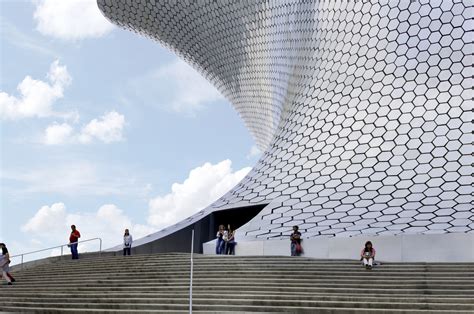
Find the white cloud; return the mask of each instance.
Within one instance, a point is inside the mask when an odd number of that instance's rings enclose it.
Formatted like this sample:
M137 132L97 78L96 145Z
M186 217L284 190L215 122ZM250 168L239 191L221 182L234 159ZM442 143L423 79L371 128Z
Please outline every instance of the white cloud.
M262 153L260 149L255 145L253 145L250 150L248 154L247 155L247 159L251 159L255 157L260 156Z
M190 171L188 178L181 183L176 183L172 185L171 193L153 198L149 203L148 224L138 224L133 222L122 209L113 204L105 204L96 211L89 212L71 211L66 208L65 204L60 202L43 206L20 228L31 238L40 241L42 247L59 244L67 242L71 224L75 224L81 232L83 240L98 237L103 239L103 249L119 244L125 228L129 228L135 239L143 237L160 229L184 219L210 204L232 188L250 171L249 167L236 171L231 170L231 160L225 160L216 164L207 163ZM78 181L79 185L89 186L93 190L105 184L99 181L95 183L94 171L85 167L79 167L74 172L74 178L91 177L89 181ZM50 178L43 177L42 180L49 185L69 185L70 177L55 172ZM83 251L98 248L96 243L88 243L79 248ZM37 248L39 243L28 243L25 247ZM80 186L70 187L75 190L75 195L80 194ZM59 250L52 253L58 254ZM69 170L75 169L72 166Z
M107 248L121 243L124 229L128 228L135 239L142 237L157 230L150 226L133 223L123 210L113 204L106 204L102 206L95 212L69 212L64 203L55 203L50 206L42 206L22 227L22 231L29 234L29 238L34 238L42 241L44 247L46 246L67 243L70 230L70 225L75 224L80 232L83 240L99 237L103 239L103 248ZM81 247L82 251L90 249L98 249L98 242L89 242Z
M97 38L105 35L112 31L114 27L102 14L99 9L95 0L37 0L33 2L36 7L34 14L34 18L37 24L37 30L44 35L65 40L78 40L86 38Z
M178 60L166 65L143 77L130 81L136 92L136 96L142 99L146 103L154 102L154 105L176 112L191 115L202 109L207 105L216 101L223 100L223 96L217 91L215 87L190 66L183 61Z
M32 117L38 117L59 116L67 118L72 114L59 113L54 111L52 107L55 101L63 97L64 88L70 84L71 78L67 70L66 66L60 65L58 59L51 64L47 77L49 82L34 79L27 75L17 87L21 97L12 96L4 92L0 92L0 118L5 119L16 119Z
M76 132L72 126L67 123L58 124L56 122L48 126L45 130L42 142L47 145L57 145L71 143L75 143L90 144L94 139L106 143L110 143L123 140L123 131L125 124L125 117L117 112L113 111L105 114L98 119L94 119L84 126L80 132Z
M107 143L121 141L123 138L122 132L125 124L125 120L124 116L114 111L102 115L99 119L94 119L84 126L79 137L79 141L85 143L91 142L94 138Z
M190 171L188 178L182 183L174 183L171 189L171 193L153 198L149 203L149 215L148 222L152 225L161 228L166 227L190 216L205 207L209 205L227 192L239 182L252 169L248 167L234 172L231 167L232 163L229 159L215 164L207 163Z
M41 232L48 233L53 231L61 226L64 226L66 215L66 209L64 203L56 203L51 206L42 206L35 214L26 224L22 226L22 231L26 232L43 233Z
M44 142L45 144L50 145L55 145L62 144L69 140L70 137L73 131L73 129L69 124L65 123L59 124L55 123L47 127L45 131Z

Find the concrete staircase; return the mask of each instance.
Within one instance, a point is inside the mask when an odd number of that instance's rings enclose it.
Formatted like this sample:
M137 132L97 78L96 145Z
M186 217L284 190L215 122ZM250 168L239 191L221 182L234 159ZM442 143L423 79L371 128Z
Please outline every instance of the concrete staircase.
M305 313L474 313L474 263L443 264L425 263L386 263L367 271L357 261L339 260L317 260L313 259L269 256L252 257L246 256L211 256L194 255L193 313L260 312ZM188 313L189 299L189 254L170 254L138 255L128 257L116 256L105 256L93 259L61 261L15 272L17 282L12 286L1 285L0 290L0 310L9 311L52 313L65 312L88 313L132 312Z

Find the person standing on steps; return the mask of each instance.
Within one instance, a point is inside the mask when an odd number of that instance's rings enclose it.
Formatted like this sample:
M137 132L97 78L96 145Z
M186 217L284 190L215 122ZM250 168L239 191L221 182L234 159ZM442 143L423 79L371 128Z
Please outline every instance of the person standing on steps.
M235 231L232 229L231 228L230 223L228 226L228 230L225 254L228 255L235 255L235 244L236 246L235 237Z
M300 256L302 252L301 239L301 233L297 230L299 230L299 227L297 226L293 226L293 232L290 236L291 246L291 256Z
M4 243L0 243L1 252L0 257L0 268L2 271L2 275L5 280L6 280L8 285L12 285L12 283L16 281L14 277L9 273L9 266L10 262L8 249L7 249L5 244Z
M131 255L131 249L133 241L132 235L129 233L129 229L125 229L124 238L123 256L130 255Z
M224 244L225 246L224 236L226 235L226 231L224 227L224 225L219 225L219 228L216 235L217 239L216 246L216 254L219 255L223 254L224 252Z
M77 230L75 225L71 225L71 231L72 229L69 239L69 244L68 246L70 247L72 256L72 259L79 259L78 248L78 243L79 239L81 236L79 231Z
M373 262L375 258L375 253L376 253L370 240L365 243L365 245L361 252L361 259L366 269L371 269L373 266Z

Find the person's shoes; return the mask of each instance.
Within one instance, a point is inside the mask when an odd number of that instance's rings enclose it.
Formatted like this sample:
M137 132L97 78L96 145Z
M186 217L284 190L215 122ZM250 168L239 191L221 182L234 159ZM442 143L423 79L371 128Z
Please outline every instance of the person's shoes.
M8 282L7 285L12 285L12 282Z
M371 271L372 267L371 265L370 265L368 265L368 269L370 269Z
M365 265L366 270L367 269L370 269L370 266L369 265Z
M12 278L11 281L12 282L16 282L16 279Z

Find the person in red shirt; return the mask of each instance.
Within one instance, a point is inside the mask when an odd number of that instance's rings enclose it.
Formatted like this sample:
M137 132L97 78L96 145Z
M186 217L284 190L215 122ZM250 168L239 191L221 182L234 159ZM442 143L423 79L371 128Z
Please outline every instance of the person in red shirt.
M73 259L79 259L78 251L77 246L78 248L78 243L79 239L81 236L79 231L77 230L75 225L71 225L71 229L72 231L69 238L69 246L71 250L72 258Z

